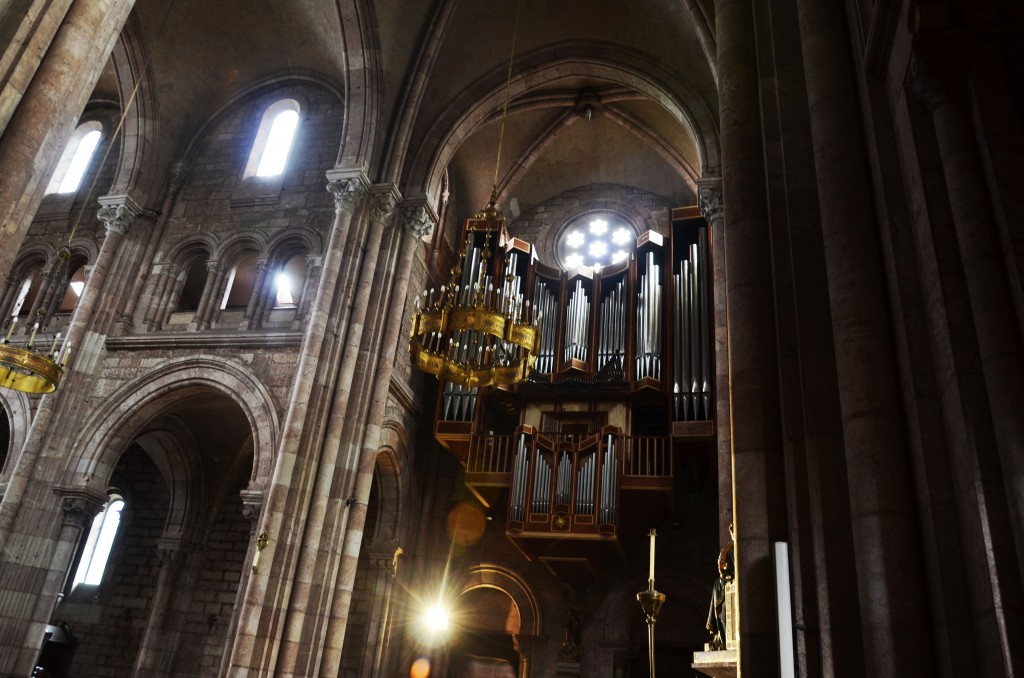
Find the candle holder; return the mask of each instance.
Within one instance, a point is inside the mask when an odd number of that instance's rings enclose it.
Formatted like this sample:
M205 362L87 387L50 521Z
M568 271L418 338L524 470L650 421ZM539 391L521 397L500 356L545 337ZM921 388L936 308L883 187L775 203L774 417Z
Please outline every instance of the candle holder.
M645 615L648 628L648 642L650 673L650 678L655 678L655 642L654 627L661 608L666 599L664 594L656 591L654 587L654 578L649 578L647 589L638 593L637 598Z

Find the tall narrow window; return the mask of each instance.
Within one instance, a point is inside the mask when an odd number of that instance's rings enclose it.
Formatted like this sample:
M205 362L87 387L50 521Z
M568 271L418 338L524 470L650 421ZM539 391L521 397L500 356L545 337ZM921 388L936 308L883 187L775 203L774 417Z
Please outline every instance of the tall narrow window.
M78 266L71 274L68 279L69 281L65 294L57 311L62 313L74 311L80 298L85 285L85 266Z
M96 516L93 522L72 583L72 589L80 583L88 585L98 585L101 581L120 522L121 512L124 506L124 500L120 495L111 494L110 499L102 512Z
M57 166L46 191L47 194L57 193L64 194L76 192L80 186L102 135L102 128L100 123L96 121L90 121L79 126L72 135L70 140Z
M297 100L285 99L272 104L265 112L260 124L245 172L243 177L268 177L277 176L283 173L293 143L299 120L299 106Z
M274 282L275 298L275 308L289 308L297 305L306 274L305 254L297 254L288 259L284 265L275 276Z

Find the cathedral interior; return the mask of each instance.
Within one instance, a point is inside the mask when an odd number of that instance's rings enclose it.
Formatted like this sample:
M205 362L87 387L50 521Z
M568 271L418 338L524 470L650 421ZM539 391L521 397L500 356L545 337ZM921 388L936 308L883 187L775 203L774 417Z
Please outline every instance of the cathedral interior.
M289 0L227 3L198 0L0 0L0 337L0 676L602 678L645 676L1024 676L1024 5L1012 0L565 0Z

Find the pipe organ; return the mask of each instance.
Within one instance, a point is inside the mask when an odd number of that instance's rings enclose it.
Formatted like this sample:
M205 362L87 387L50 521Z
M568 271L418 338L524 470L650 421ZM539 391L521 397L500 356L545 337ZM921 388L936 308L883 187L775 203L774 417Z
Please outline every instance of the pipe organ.
M480 221L467 226L467 264L455 293L498 305L539 330L535 364L527 379L514 386L472 387L441 381L434 436L466 466L466 482L484 505L504 516L508 536L528 558L538 558L557 574L571 580L574 575L557 570L584 551L592 567L622 551L617 541L646 533L646 526L632 524L629 507L643 505L649 517L651 506L671 506L677 457L702 449L714 459L713 336L709 229L696 208L675 209L669 233L641 233L631 257L598 270L562 271L538 261L532 246L501 231L487 234ZM466 330L451 339L450 349L471 357L492 351L498 365L519 364L523 348ZM572 534L572 557L560 553L565 543L556 537Z

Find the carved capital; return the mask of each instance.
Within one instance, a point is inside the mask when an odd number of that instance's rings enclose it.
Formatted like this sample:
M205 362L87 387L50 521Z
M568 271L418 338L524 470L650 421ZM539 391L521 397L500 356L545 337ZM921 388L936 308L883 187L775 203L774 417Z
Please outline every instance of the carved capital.
M168 174L168 181L172 190L179 191L187 182L190 176L190 169L184 162L176 162L169 167Z
M139 215L139 210L127 202L119 204L111 204L105 205L98 210L97 215L99 219L103 222L107 231L111 233L124 234Z
M404 211L404 227L409 234L417 238L422 238L430 233L436 220L436 216L425 201L420 201L407 205Z
M393 185L382 185L380 186L375 186L372 192L372 196L371 217L373 222L382 225L387 225L391 220L401 197Z
M356 172L340 170L332 170L327 172L327 189L334 197L336 211L354 211L359 205L367 193L368 183L364 175L360 172Z
M72 525L82 529L86 529L108 500L108 496L86 488L71 488L59 487L54 490L57 495L61 497L61 505L65 524Z
M244 517L249 520L253 531L257 528L262 509L264 496L262 490L241 490L240 494L242 501L242 512Z
M698 201L699 207L706 221L710 223L723 219L724 210L722 199L721 183L717 180L703 185L699 185L699 194Z

